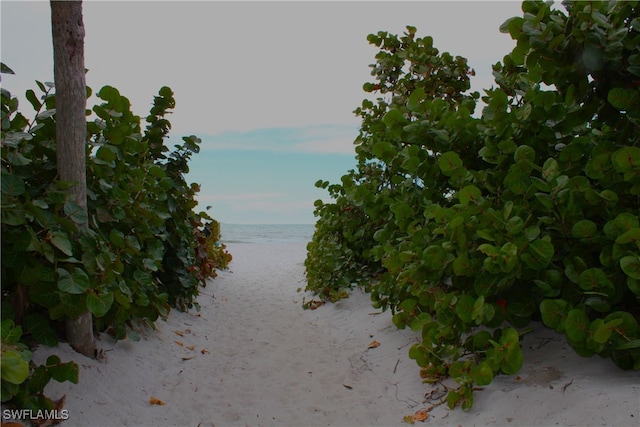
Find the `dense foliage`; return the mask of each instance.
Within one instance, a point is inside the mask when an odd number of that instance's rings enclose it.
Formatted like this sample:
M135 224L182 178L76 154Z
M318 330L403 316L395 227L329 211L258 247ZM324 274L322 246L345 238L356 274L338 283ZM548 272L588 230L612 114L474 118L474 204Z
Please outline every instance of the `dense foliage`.
M226 267L231 258L224 246L219 244L219 224L203 212L195 213L197 185L185 181L190 156L199 151L199 139L194 136L185 137L172 151L166 145L171 124L165 117L175 105L172 91L165 86L161 89L146 120L148 126L142 131L140 118L131 112L129 100L112 87L105 86L96 94L102 102L87 113L87 175L88 219L75 203L67 201L65 189L70 184L57 180L55 148L55 97L52 84L37 83L42 96L29 89L25 96L38 114L31 121L18 111L18 100L2 88L2 217L2 317L9 330L19 330L22 338L49 345L57 344L60 322L88 311L92 313L98 330L107 331L118 339L129 337L136 339L135 325L141 322L151 325L160 317L165 317L172 306L184 310L194 306L199 286L205 286L208 278L215 277L217 269ZM3 365L2 401L17 394L16 380L5 382ZM3 364L8 350L16 352L16 340L5 341L3 320ZM89 229L83 232L77 225L88 220ZM26 362L29 355L23 352Z
M489 384L498 373L515 374L524 362L519 340L532 320L541 320L546 326L564 334L574 350L582 356L599 355L610 358L623 369L640 369L640 97L640 23L638 2L564 2L564 8L538 1L522 3L523 16L507 20L500 29L518 42L515 48L493 67L496 87L486 90L482 115L473 115L480 94L469 92L469 77L473 74L465 59L437 51L430 37L418 38L413 26L401 37L382 32L367 37L380 50L371 71L377 82L364 84L364 91L380 94L376 101L365 100L355 112L363 119L356 145L358 168L343 177L340 184L317 183L331 192L333 203L316 202L317 225L306 262L308 289L326 297L344 294L344 290L363 279L362 270L375 279L370 291L375 306L393 311L393 321L400 329L409 326L420 333L421 342L413 345L408 355L417 362L426 383L452 377L459 385L446 396L449 407L471 408L474 386Z

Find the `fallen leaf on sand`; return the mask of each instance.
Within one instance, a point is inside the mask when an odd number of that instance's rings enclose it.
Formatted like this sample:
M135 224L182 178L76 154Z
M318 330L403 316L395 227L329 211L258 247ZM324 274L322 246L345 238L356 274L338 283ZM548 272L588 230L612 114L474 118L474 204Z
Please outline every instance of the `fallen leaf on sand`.
M312 310L314 310L325 304L325 302L320 300L312 300L307 303L307 307Z
M368 349L376 348L380 346L381 344L378 342L374 340L375 341L373 341L369 344Z
M182 337L184 337L184 333L180 331L174 331L174 333Z
M429 416L429 415L428 411L424 410L419 410L411 417L414 421L418 421L422 422L426 420Z
M153 405L159 405L161 406L166 404L167 403L155 397L151 397L150 400L150 404Z
M184 345L184 343L180 341L176 341L178 340L174 341L175 343L181 347L185 346Z
M350 385L344 384L343 384L344 387L350 390L354 388Z
M211 352L207 351L209 350L203 349L200 351L202 354L208 354Z
M195 346L193 345L189 345L191 346L186 346L186 348L190 350L194 350L195 348Z
M189 357L182 357L181 359L184 361L190 360L198 356L191 356Z

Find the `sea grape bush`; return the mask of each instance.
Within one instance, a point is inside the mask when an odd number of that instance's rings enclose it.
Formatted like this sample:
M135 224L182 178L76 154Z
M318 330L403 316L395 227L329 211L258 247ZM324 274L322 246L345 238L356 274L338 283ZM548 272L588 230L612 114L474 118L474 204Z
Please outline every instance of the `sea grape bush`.
M73 362L62 363L59 357L52 355L48 357L45 364L36 366L31 360L31 352L26 344L20 341L22 337L22 328L10 319L4 319L1 323L2 358L0 360L2 375L2 403L11 401L19 407L36 411L40 409L52 410L56 404L42 392L51 379L61 382L68 381L77 384L79 373L77 364Z
M493 67L496 87L486 90L481 116L473 116L479 94L469 93L468 76L473 75L464 59L436 51L430 37L417 38L413 26L401 37L382 32L367 39L381 49L371 70L378 82L364 84L364 91L380 93L377 103L366 99L356 112L363 120L356 148L358 171L352 171L331 188L335 203L317 203L318 223L306 262L307 276L328 281L309 280L307 289L330 294L350 286L331 272L342 255L337 246L330 255L315 248L328 235L363 235L374 240L362 253L366 262L358 264L377 276L370 293L375 306L392 310L394 323L401 328L408 326L420 333L421 339L409 351L426 383L452 377L459 385L447 394L448 407L472 407L474 386L488 385L497 374L516 374L524 363L519 341L533 319L565 335L570 346L580 355L610 357L620 368L640 370L640 136L640 25L638 2L563 2L564 10L549 3L529 1L522 4L523 16L507 20L500 29L517 41L515 48ZM338 206L352 206L360 212L360 222L335 219L345 211Z
M218 224L205 213L195 213L197 185L185 181L190 155L198 152L200 140L194 136L187 137L171 151L165 144L171 125L165 116L175 105L171 89L164 87L155 98L145 131L141 130L140 119L131 112L129 101L114 88L105 85L96 95L104 102L93 107L94 119L88 121L87 170L89 229L77 239L80 210L64 198L65 183L56 180L55 151L55 98L51 86L37 82L42 94L40 98L30 89L25 95L37 112L36 118L29 122L17 109L18 101L3 90L2 147L3 316L14 318L22 325L24 319L44 330L24 330L47 344L54 342L54 336L47 329L48 322L30 321L31 316L43 316L54 321L75 316L87 309L94 314L99 330L109 327L117 338L125 338L127 324L136 319L152 322L167 314L171 305L184 309L192 307L200 285L205 285L207 278L215 276L215 268L225 268L231 258L224 246L216 245L219 234ZM204 234L205 227L216 232Z
M172 306L184 310L194 306L199 287L219 269L226 267L231 258L224 245L219 244L219 224L203 212L195 213L197 185L185 181L190 155L198 152L200 140L194 136L185 137L172 151L166 145L171 124L165 117L175 105L172 91L164 86L155 99L144 131L141 127L141 119L130 111L130 102L113 87L105 86L96 94L102 102L87 113L87 175L88 219L77 205L66 200L65 190L69 184L57 180L55 149L55 99L53 84L37 83L41 96L28 89L26 97L38 114L29 121L18 109L18 102L6 89L2 88L2 217L2 319L12 321L23 334L24 339L55 346L58 339L56 332L64 318L72 318L88 310L93 314L97 330L110 332L115 338L137 337L133 324L143 322L151 325L160 317L165 317ZM89 228L83 232L77 225L88 220ZM5 398L5 382L3 376L3 402Z

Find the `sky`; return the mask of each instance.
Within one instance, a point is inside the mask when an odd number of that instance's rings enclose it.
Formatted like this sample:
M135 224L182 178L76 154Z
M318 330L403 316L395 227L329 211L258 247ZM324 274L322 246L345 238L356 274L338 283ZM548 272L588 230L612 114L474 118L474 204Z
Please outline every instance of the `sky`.
M369 65L375 62L376 47L367 44L366 35L383 31L401 35L408 25L415 26L419 37L431 35L438 50L467 58L477 74L472 80L472 90L481 91L492 87L491 65L501 60L516 44L508 35L499 33L499 26L510 17L522 15L519 1L412 1L408 2L268 1L83 1L87 84L96 92L104 85L112 85L131 101L133 113L145 118L160 87L169 86L174 92L177 106L169 118L172 128L169 144L180 143L183 136L195 135L202 139L201 152L192 157L187 181L200 183L199 208L225 224L314 224L313 204L316 199L330 200L326 191L314 187L316 180L335 182L356 166L354 144L360 124L353 112L368 95L361 90L364 82L373 82ZM35 81L53 81L53 60L49 3L45 1L0 1L1 60L17 74L2 76L1 86L20 98L27 89L36 89ZM25 116L30 110L27 101L20 101ZM94 97L86 105L94 106Z

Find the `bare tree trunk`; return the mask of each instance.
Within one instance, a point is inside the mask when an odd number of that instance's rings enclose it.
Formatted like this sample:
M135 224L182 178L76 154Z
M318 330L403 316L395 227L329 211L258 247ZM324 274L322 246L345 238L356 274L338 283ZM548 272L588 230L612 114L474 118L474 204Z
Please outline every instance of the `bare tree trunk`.
M86 211L87 207L86 184L86 86L84 62L84 40L85 32L82 13L82 1L50 1L51 10L52 32L54 58L54 74L56 93L56 119L57 123L56 136L57 155L56 153L58 175L61 180L76 183L69 190L69 196ZM95 357L95 342L93 334L92 315L88 311L75 319L68 319L66 323L66 336L71 346L77 351L89 357ZM87 224L80 225L86 228Z

